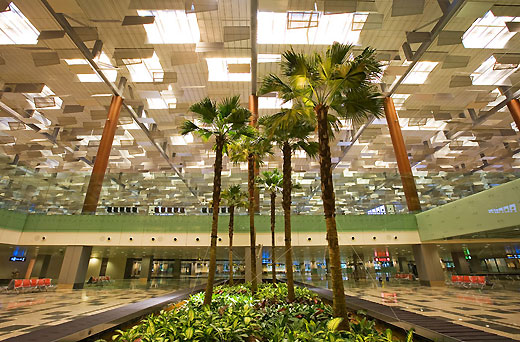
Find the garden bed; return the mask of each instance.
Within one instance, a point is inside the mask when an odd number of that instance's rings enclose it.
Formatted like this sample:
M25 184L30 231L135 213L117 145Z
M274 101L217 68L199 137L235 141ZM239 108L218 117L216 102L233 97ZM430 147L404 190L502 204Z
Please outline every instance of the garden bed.
M111 340L119 342L133 342L156 341L168 342L181 341L336 341L362 341L385 342L401 340L393 335L390 329L382 330L377 328L373 322L362 315L353 315L348 318L349 331L340 331L338 327L343 318L333 318L331 306L325 303L313 292L305 288L295 287L296 301L287 304L287 288L285 284L261 284L256 294L252 295L250 287L246 284L234 286L219 286L215 288L211 305L203 306L204 292L193 295L182 305L174 306L157 314L148 316L126 331L118 330ZM411 331L404 340L412 341Z

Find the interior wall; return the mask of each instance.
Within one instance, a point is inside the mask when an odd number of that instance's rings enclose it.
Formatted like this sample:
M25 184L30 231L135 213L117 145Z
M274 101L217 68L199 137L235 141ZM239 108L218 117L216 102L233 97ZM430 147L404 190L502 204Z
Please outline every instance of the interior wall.
M47 272L45 275L46 278L56 279L56 281L59 277L59 275L61 268L61 266L63 262L63 258L64 258L63 254L56 254L51 256L51 258Z
M102 259L102 258L95 257L91 257L89 261L86 277L87 280L91 277L97 278L99 275L101 267Z
M0 280L11 280L13 275L12 272L17 270L19 274L16 278L20 279L24 278L31 258L32 256L29 254L26 255L26 260L23 262L16 261L18 262L9 261L9 258L12 256L13 248L2 248L0 251Z

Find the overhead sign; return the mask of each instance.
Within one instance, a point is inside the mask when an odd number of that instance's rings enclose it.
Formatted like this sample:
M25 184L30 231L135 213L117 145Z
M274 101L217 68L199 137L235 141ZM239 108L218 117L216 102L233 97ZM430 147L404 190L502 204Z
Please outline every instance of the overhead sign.
M26 257L11 256L9 260L15 262L24 262L26 261Z

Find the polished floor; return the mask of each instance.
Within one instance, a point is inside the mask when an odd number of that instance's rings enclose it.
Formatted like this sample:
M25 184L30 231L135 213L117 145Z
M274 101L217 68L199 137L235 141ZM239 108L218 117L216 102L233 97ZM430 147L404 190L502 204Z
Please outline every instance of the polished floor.
M357 283L348 280L346 284L346 293L360 298L430 316L515 339L520 341L520 300L518 292L500 289L468 289L452 287L432 288L418 286L416 282L395 282L362 281ZM136 281L115 282L107 286L91 286L84 289L65 292L59 291L39 292L16 294L0 294L0 341L45 327L69 321L75 318L87 316L127 304L162 295L181 288L192 287L206 281L202 278L196 279L172 280L156 283L152 282L152 287L146 286ZM313 277L299 277L298 280L324 287L328 286L327 280Z
M520 341L520 301L519 290L515 291L493 288L482 289L472 288L462 288L453 286L437 287L429 287L419 286L417 281L397 281L383 282L366 280L358 282L349 281L345 282L346 293L367 300L430 316L514 339ZM322 287L327 287L328 283L324 278L308 277L302 277L298 280Z
M171 280L160 283L152 282L151 287L141 284L137 281L122 281L103 286L88 286L82 290L35 292L16 294L0 294L0 341L12 337L16 336L49 326L66 322L77 318L91 315L119 307L128 304L159 296L183 288L193 287L204 282L204 279L188 279L184 280Z

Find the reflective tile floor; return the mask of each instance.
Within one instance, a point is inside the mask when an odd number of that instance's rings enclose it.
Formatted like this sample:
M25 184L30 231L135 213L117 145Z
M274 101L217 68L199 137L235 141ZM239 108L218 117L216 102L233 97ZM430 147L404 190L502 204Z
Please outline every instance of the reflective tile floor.
M429 287L419 286L416 281L400 283L396 282L384 283L364 281L356 283L349 281L345 285L347 295L355 296L381 304L398 307L402 309L430 316L466 326L515 339L520 341L520 292L498 289L470 289L451 286L441 287ZM322 280L314 280L310 278L299 280L321 287L327 287L328 283Z
M204 282L204 279L192 279L190 280L172 280L160 283L153 283L146 286L136 281L117 282L109 285L88 287L82 290L37 292L14 294L0 294L0 341L45 327L66 322L76 318L87 316L116 308L120 306L159 296L183 288L189 288Z

